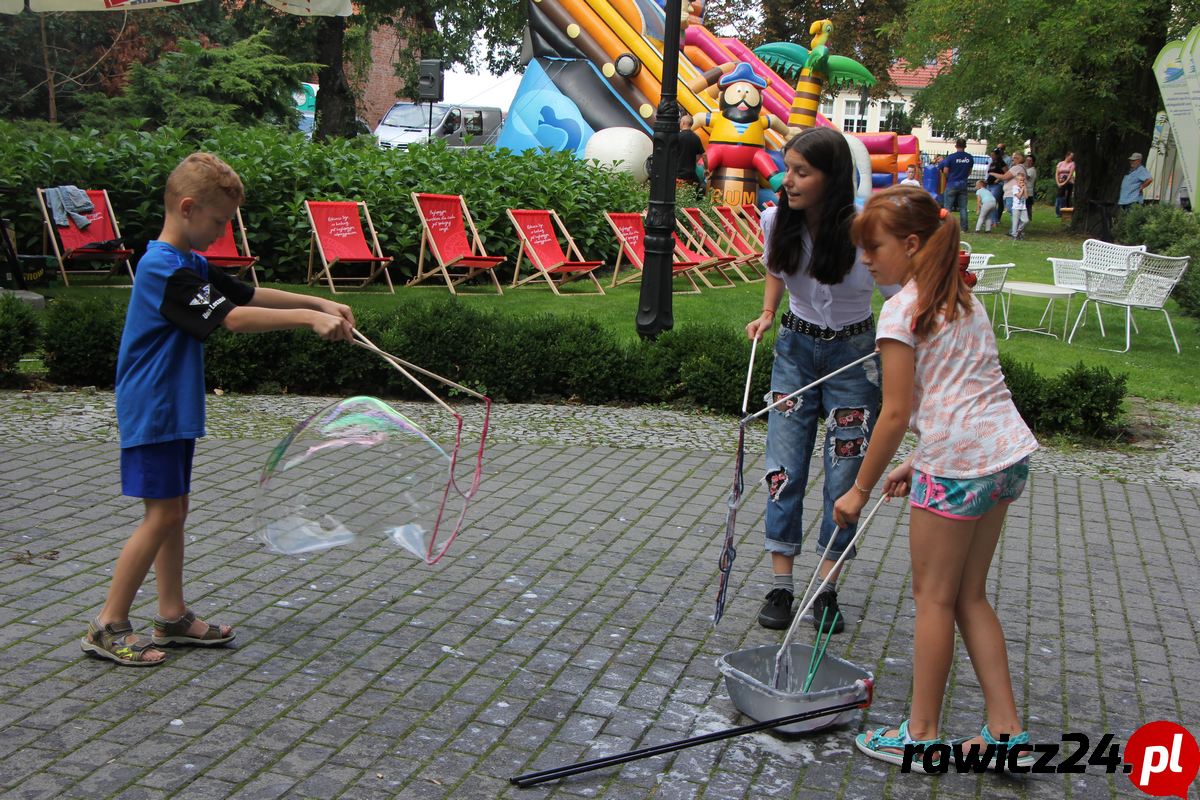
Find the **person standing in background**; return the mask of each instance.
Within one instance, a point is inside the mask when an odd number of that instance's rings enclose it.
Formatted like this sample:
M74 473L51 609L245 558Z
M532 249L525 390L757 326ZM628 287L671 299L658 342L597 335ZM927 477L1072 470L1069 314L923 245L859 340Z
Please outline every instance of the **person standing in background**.
M946 186L944 207L950 212L958 210L961 232L968 232L968 212L967 208L969 195L968 182L974 166L974 158L965 151L967 143L963 137L956 140L956 151L945 158L942 163L941 170L946 173Z

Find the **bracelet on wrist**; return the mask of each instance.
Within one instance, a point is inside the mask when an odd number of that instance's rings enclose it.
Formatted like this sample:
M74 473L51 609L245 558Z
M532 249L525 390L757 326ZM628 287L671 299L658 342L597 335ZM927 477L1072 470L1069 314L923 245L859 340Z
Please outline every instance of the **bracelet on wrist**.
M763 308L761 312L765 314L769 314L773 317L776 313L776 310L771 308Z
M862 487L855 478L853 485L854 489L863 495L863 496L868 497L871 495L871 491Z

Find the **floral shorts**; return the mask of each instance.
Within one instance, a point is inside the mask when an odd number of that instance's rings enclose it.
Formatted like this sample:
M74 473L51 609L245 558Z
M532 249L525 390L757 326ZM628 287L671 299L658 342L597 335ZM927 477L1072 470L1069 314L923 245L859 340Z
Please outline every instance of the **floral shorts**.
M968 520L978 519L1000 503L1008 503L1017 499L1024 490L1028 478L1029 462L1028 457L998 472L981 477L956 479L940 477L914 470L910 501L911 505L948 518Z

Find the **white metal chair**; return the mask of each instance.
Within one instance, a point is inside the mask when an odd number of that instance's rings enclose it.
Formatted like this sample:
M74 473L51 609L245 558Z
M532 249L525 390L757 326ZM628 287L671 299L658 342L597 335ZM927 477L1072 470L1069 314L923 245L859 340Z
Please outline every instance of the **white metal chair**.
M972 252L968 254L969 256L969 262L968 269L973 270L977 268L987 266L994 254L986 253L976 253Z
M1047 258L1052 267L1054 285L1080 292L1087 292L1084 267L1115 274L1125 274L1130 270L1132 254L1146 251L1146 245L1119 245L1096 239L1088 239L1083 243L1083 259ZM1097 306L1097 316L1102 336L1105 335L1102 318ZM1087 305L1086 299L1083 308Z
M1132 268L1125 274L1103 269L1083 266L1087 296L1067 342L1071 342L1082 319L1088 302L1096 302L1098 314L1100 303L1125 307L1126 337L1125 349L1116 352L1128 352L1131 344L1131 327L1136 330L1132 315L1133 307L1162 311L1164 315L1177 353L1181 352L1165 303L1189 264L1189 257L1169 257L1138 250L1131 258Z
M968 270L976 275L977 281L972 290L977 297L991 295L993 299L991 320L995 325L997 301L1001 310L1005 328L1007 331L1008 323L1007 305L1001 296L1008 271L1016 265L1012 263L1002 264L987 264L986 260L991 258L993 254L971 254L972 261L979 255L985 262L976 267L973 263Z

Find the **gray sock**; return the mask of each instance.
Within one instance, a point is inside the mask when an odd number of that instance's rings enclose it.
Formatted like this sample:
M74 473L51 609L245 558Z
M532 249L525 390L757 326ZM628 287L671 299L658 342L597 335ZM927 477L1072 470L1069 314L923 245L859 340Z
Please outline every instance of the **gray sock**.
M818 596L825 593L829 592L833 592L835 589L835 583L831 581L818 593Z
M773 574L773 589L784 589L794 595L794 581L792 574Z

